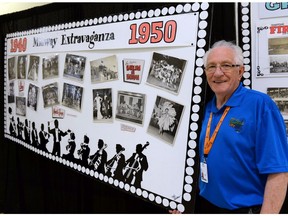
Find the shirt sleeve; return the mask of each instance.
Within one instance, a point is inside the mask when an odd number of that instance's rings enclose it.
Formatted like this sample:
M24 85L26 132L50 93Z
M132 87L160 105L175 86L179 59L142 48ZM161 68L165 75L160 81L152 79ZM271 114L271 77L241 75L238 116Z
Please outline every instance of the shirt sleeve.
M260 111L259 122L256 133L256 161L258 169L261 174L268 174L273 173L288 172L288 148L286 131L286 127L282 116L276 104L270 98L266 98L265 102Z

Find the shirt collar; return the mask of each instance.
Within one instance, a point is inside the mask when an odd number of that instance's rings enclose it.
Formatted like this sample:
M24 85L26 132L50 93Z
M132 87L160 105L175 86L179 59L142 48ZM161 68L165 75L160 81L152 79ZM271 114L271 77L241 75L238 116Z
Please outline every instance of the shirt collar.
M212 100L211 109L211 111L214 113L218 112L227 106L234 107L239 106L241 102L241 95L245 93L247 89L244 87L243 86L241 82L234 92L228 100L223 106L220 110L216 107L216 98L215 94Z

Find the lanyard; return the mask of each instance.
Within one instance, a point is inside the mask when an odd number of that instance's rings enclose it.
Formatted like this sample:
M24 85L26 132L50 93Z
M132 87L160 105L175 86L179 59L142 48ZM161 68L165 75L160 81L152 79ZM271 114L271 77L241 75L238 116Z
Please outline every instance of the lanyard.
M212 135L210 139L209 140L211 125L212 117L213 115L211 111L208 123L206 130L206 132L204 144L204 156L207 157L211 149L217 135L221 125L228 112L230 109L230 107L226 107L223 114L222 115Z

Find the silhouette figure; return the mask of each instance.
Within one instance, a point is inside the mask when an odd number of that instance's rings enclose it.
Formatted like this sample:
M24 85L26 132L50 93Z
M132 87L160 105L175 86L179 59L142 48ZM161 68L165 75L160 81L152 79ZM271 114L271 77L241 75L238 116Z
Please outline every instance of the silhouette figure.
M99 139L98 142L98 150L93 155L89 156L90 162L89 161L89 166L93 169L98 172L105 173L105 165L107 161L107 151L106 153L105 149L107 146L108 145L103 143L105 142L101 139Z
M116 153L111 159L107 161L106 166L106 174L109 178L111 176L119 180L120 180L124 181L123 170L126 164L125 163L125 157L123 153L122 152L126 149L119 144L116 144Z
M56 155L61 156L61 150L60 145L62 138L63 137L67 135L70 130L68 130L65 132L64 132L58 128L59 124L57 119L55 119L54 124L55 128L51 129L50 128L50 122L48 122L48 132L53 135L54 139L53 138L54 142L52 153L52 154Z
M149 142L145 142L147 143L142 147L142 144L137 144L136 147L136 151L126 162L126 169L124 174L125 182L128 183L132 184L137 187L141 187L141 183L143 179L143 172L148 170L148 162L146 157L143 153L143 151L149 144Z

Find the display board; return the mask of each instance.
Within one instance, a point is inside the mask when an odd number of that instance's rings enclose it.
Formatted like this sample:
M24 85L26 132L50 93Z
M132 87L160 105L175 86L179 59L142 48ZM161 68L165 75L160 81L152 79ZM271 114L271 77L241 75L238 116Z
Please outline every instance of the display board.
M43 157L50 159L52 163L59 163L84 175L167 209L176 209L182 212L193 212L197 178L197 141L201 120L204 81L203 58L207 44L210 8L208 3L194 3L192 4L180 4L176 7L165 7L153 10L132 12L61 24L7 34L5 44L5 73L4 94L5 98L4 129L5 137Z
M252 52L253 53L252 58L253 65L252 72L252 88L267 93L275 102L280 110L286 124L287 140L288 142L288 66L288 6L287 2L264 2L262 3L252 3L251 6Z

